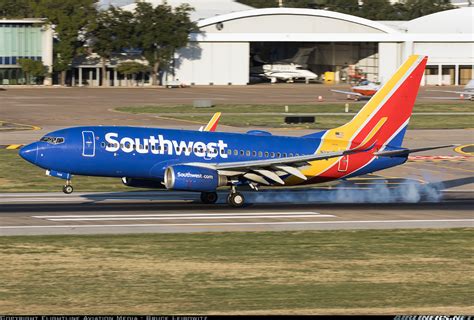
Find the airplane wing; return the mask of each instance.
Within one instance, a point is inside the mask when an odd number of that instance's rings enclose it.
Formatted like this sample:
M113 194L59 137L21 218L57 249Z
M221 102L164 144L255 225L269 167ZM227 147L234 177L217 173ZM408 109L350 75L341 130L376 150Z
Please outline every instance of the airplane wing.
M437 149L451 147L455 147L460 146L456 144L452 144L450 145L444 145L428 147L409 149L404 149L387 151L383 151L375 152L374 155L377 156L394 157L401 156L405 156L412 153L424 151Z
M360 96L364 96L361 94L356 92L350 91L339 90L331 89L330 91L338 93L346 94L351 95Z
M229 176L242 176L247 179L258 183L267 185L271 184L266 179L270 180L284 186L285 182L279 176L289 174L304 180L308 180L297 167L307 166L310 161L324 160L336 157L340 157L351 154L369 151L374 147L375 143L369 146L365 141L356 148L341 151L315 154L291 157L277 158L261 160L255 160L235 162L219 163L210 164L204 163L187 163L187 165L211 168L219 171L219 174Z
M205 127L202 126L199 130L200 131L206 131L213 132L216 130L221 114L221 112L216 112Z
M468 94L474 94L474 92L462 91L457 91L441 90L427 90L425 91L436 92L451 93L470 95Z

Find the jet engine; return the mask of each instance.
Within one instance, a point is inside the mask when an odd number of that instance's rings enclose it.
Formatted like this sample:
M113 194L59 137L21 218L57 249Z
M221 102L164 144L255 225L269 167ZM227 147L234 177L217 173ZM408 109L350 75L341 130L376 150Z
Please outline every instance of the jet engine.
M168 167L165 171L164 180L165 187L168 189L188 191L213 192L219 187L227 185L227 177L218 174L216 170L209 168L186 165L177 165Z
M122 177L122 183L127 186L130 187L144 188L163 189L165 188L161 180L149 179L142 179L134 178Z

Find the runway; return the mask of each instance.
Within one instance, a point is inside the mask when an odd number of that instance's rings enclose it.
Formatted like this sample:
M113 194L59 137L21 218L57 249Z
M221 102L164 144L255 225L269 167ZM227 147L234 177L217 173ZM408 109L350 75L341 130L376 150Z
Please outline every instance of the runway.
M472 211L474 203L470 193L445 193L438 202L404 203L338 203L305 201L307 203L297 204L288 202L252 204L244 208L230 208L226 204L206 205L198 202L198 194L179 192L129 192L125 193L87 193L72 195L62 195L58 193L26 194L0 194L0 235L103 234L134 233L169 233L202 232L310 230L365 229L430 228L443 228L474 227L474 217ZM282 191L273 191L265 196L277 196ZM318 191L319 193L330 192L335 190ZM247 197L251 199L252 195L247 192ZM225 194L221 193L220 198L225 198Z

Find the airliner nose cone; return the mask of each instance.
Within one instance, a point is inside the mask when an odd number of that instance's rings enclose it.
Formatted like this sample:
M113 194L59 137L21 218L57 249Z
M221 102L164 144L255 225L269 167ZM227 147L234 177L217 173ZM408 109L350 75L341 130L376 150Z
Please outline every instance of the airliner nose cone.
M37 144L36 142L27 145L21 148L19 154L22 158L34 164L35 164L37 160L38 148Z

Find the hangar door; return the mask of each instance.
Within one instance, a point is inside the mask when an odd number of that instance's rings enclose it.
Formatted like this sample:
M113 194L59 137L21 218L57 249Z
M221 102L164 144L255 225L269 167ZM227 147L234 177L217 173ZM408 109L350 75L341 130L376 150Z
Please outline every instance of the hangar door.
M244 85L248 83L249 79L249 63L248 59L249 53L249 42L195 42L189 44L188 47L179 50L175 59L174 68L174 80L191 85ZM170 74L167 79L170 79Z

